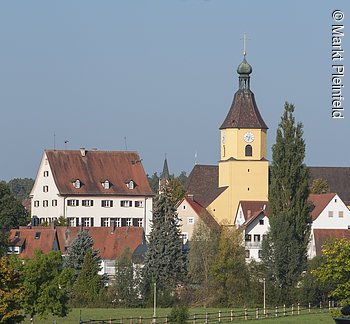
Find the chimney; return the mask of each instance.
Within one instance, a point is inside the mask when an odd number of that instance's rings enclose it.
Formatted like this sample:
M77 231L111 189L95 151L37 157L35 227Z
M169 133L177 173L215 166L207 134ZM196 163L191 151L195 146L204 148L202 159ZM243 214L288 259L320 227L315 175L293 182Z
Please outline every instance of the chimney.
M247 214L248 220L251 216L251 211L249 208L247 211Z
M84 157L85 157L87 152L85 148L80 148L81 156Z
M263 206L263 210L264 212L266 208L266 204L264 204Z
M194 195L192 194L188 194L187 197L193 201L194 199Z

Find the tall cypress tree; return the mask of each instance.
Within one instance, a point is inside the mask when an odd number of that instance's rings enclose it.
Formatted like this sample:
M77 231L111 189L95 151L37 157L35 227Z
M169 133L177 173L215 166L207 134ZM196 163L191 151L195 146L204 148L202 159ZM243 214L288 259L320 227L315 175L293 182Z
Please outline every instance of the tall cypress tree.
M165 186L155 202L155 206L153 214L152 227L149 238L148 249L145 258L145 264L143 270L143 276L146 296L151 294L152 287L152 283L157 283L157 291L161 296L169 292L173 292L177 284L183 283L186 273L186 259L182 247L182 239L179 227L179 219L174 204L170 186Z
M263 243L263 250L262 257L267 273L267 279L274 289L274 295L281 302L288 302L291 298L292 289L296 286L302 272L306 269L307 253L311 224L310 209L307 199L309 194L308 183L309 172L303 161L305 156L305 143L303 137L303 127L300 122L295 125L294 108L293 104L285 103L283 115L277 131L276 142L272 148L273 155L272 160L269 191L270 229Z

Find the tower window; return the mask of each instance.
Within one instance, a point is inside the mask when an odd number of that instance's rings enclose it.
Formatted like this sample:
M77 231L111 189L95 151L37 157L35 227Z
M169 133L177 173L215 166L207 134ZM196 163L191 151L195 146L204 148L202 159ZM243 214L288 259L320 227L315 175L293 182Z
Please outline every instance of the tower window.
M252 156L252 147L249 143L247 146L246 144L245 151L245 156Z

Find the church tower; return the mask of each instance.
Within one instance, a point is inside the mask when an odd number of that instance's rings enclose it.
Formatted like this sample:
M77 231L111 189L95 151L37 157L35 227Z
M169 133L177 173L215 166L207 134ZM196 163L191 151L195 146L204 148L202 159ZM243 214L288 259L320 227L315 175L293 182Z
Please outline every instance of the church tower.
M246 54L244 50L244 57L242 63L238 66L237 71L239 78L239 88L235 94L233 100L231 107L225 119L220 128L221 142L221 150L219 165L219 188L226 188L222 194L210 207L212 213L219 222L233 224L235 220L235 216L237 212L239 201L243 200L256 201L264 201L268 200L268 162L266 158L266 137L268 128L260 114L253 93L250 89L250 75L252 72L252 68L246 59Z

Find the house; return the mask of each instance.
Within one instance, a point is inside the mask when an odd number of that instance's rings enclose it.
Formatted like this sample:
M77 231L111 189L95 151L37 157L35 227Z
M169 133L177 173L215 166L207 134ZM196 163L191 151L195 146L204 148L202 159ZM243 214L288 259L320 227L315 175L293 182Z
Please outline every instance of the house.
M64 258L70 246L81 230L88 231L94 243L92 248L99 251L101 259L101 269L99 274L105 274L111 277L115 276L115 261L128 248L132 255L132 259L135 264L142 263L147 249L144 231L142 227L86 227L88 228L77 227L55 226L49 227L38 226L34 227L22 227L10 231L9 240L8 254L17 254L22 259L30 259L34 257L35 250L39 250L46 254L52 251L60 251Z
M177 203L176 207L177 211L180 221L180 226L184 244L188 241L191 241L194 229L196 224L201 221L210 228L214 228L219 226L213 217L207 211L207 210L196 201L194 199L192 195L185 197Z
M83 148L79 150L46 150L43 155L31 194L31 214L33 221L38 220L39 223L51 223L61 217L67 218L69 226L98 227L108 227L112 226L123 227L143 227L147 235L150 230L150 224L152 217L152 206L153 194L139 156L136 152L124 151L109 151L87 150Z
M314 228L313 233L314 251L314 256L321 256L322 254L322 246L326 243L335 239L346 238L344 239L350 240L350 229L315 229Z
M262 243L264 236L268 230L269 226L268 211L268 201L240 201L237 212L235 224L238 227L242 227L244 232L245 251L246 261L249 262L253 260L260 261L262 247Z
M332 193L328 193L326 194L310 194L309 201L314 207L311 212L312 224L310 236L310 241L308 253L309 258L312 258L317 255L320 255L320 247L325 237L332 237L337 238L340 232L337 230L348 230L350 227L350 212L349 210L338 194Z
M134 263L140 263L140 257L144 257L146 250L146 241L143 228L139 227L89 227L85 228L75 227L68 227L60 226L56 228L60 249L63 256L66 254L70 246L81 230L87 231L90 235L94 243L93 248L94 250L98 250L101 258L101 269L99 274L105 274L113 277L115 274L115 262L117 258L121 256L126 249L129 249L133 259L137 259Z
M52 251L59 251L59 244L56 231L54 228L48 227L30 227L22 226L19 228L10 230L9 237L8 251L6 252L9 254L17 254L22 259L30 259L34 257L35 250L39 250L46 254Z

